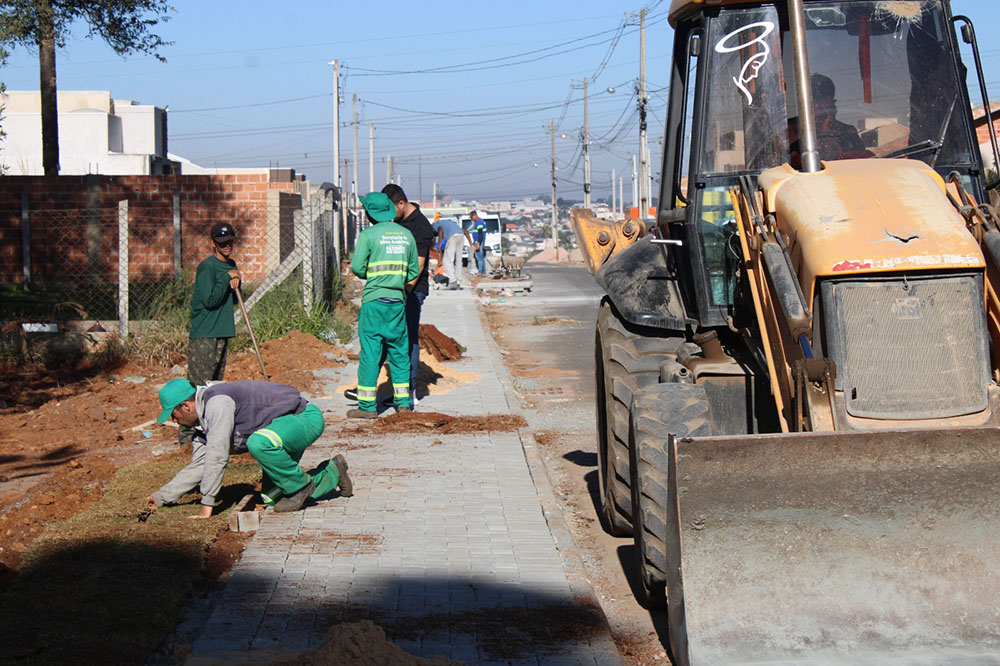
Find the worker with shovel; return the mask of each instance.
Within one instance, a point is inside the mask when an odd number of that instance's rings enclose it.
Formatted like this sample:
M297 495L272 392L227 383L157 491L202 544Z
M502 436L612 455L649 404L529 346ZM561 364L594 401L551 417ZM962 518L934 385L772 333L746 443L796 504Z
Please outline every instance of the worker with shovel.
M241 275L232 256L236 234L232 225L228 223L217 223L211 227L212 254L198 264L195 277L191 308L191 324L188 347L188 380L195 385L203 385L210 381L224 380L229 338L235 337L234 306L237 302L235 294L240 285ZM182 446L190 442L194 433L191 428L180 426L177 439Z
M321 411L303 398L296 388L276 383L260 381L213 382L197 387L186 379L177 378L164 385L158 393L162 411L157 420L161 424L171 419L179 425L197 429L194 436L191 462L170 481L146 499L153 508L173 503L197 486L202 494L202 510L189 518L207 518L212 515L230 453L248 450L263 470L262 497L277 513L300 510L309 498L319 499L339 488L341 496L348 497L354 494L345 457L339 454L307 473L298 464L304 452L323 433L324 421Z

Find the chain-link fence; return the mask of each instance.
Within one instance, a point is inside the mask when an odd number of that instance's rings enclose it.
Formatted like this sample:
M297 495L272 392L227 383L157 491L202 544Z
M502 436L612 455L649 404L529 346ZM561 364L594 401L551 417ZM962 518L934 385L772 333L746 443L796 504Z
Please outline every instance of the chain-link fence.
M276 287L294 280L305 309L331 298L339 273L340 260L353 246L353 234L345 228L331 198L320 192L302 194L271 190L252 200L228 200L224 197L184 197L174 193L172 206L153 206L141 198L120 201L116 207L26 210L10 211L0 226L0 255L10 260L0 275L0 326L8 332L17 324L29 326L53 323L75 328L114 331L120 336L139 333L188 294L198 263L213 253L209 229L218 222L229 222L236 229L236 242L232 256L242 273L246 307L250 309ZM335 247L340 249L342 257L335 257Z

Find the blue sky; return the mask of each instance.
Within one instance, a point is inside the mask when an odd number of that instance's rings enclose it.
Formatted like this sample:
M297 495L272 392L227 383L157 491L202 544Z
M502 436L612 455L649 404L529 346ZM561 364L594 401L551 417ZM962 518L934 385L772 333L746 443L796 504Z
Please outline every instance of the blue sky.
M86 39L83 27L56 56L59 90L110 90L113 96L169 108L170 150L205 166L290 166L316 183L332 179L332 59L342 62L341 158L352 156L352 94L359 97L359 186L368 190L368 122L375 124L375 187L384 185L388 153L410 198L431 198L432 181L445 193L465 198L521 198L549 192L550 121L558 121L556 145L560 196L582 200L583 169L579 138L584 116L580 80L591 78L589 106L594 197L610 196L611 169L625 176L626 201L630 198L631 155L637 151L638 126L634 88L639 69L639 39L636 15L642 3L548 0L544 2L468 3L423 2L339 3L311 1L265 3L258 0L175 0L176 15L157 32L173 44L163 49L167 64L145 56L118 57L102 41ZM646 48L650 108L649 133L654 171L658 171L672 33L666 21L667 0L648 4ZM990 37L1000 15L1000 3L993 0L952 0L953 11L967 15L976 23L987 76L994 98L1000 97L1000 49ZM37 58L29 49L18 48L0 74L10 91L38 89ZM416 72L445 67L459 71Z

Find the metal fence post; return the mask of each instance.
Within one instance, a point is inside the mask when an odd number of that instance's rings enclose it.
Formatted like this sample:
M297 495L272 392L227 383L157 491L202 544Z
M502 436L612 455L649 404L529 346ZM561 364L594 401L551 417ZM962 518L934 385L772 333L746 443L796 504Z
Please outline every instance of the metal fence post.
M129 221L128 200L123 200L118 203L118 284L118 302L119 336L123 343L127 340L129 324Z
M295 243L302 251L302 291L303 307L307 312L311 309L313 301L313 265L312 261L313 255L312 221L306 213L305 208L301 207L294 211L293 215L295 234Z
M173 192L172 208L173 218L173 254L174 278L179 277L181 273L182 265L181 224L181 201L179 192Z
M341 238L340 238L342 206L335 204L331 197L332 236L333 240L333 266L335 271L334 280L339 273L341 253Z
M22 259L23 289L29 289L31 280L31 259L30 255L31 247L30 241L29 202L28 187L22 187L21 192L21 220L22 242Z

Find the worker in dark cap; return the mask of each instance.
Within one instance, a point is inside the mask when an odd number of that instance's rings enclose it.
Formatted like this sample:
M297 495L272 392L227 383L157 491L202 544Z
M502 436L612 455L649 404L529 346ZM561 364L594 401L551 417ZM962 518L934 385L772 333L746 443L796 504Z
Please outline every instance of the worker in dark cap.
M235 336L234 307L237 302L235 292L241 281L241 275L232 256L236 234L232 225L228 223L216 223L211 229L212 254L197 266L191 309L191 326L189 336L187 377L194 386L203 386L210 381L222 381L224 377L229 339ZM180 425L178 439L182 445L191 441L194 429Z

